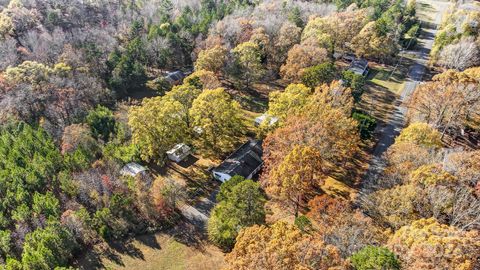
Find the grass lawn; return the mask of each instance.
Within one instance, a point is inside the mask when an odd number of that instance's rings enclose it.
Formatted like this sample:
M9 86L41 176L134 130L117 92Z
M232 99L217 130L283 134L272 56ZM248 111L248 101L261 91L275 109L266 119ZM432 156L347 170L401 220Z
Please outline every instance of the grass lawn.
M392 74L393 68L391 67L382 67L378 66L371 69L368 76L368 80L373 83L383 87L391 91L396 94L399 94L402 90L404 86L405 73L397 69Z
M202 246L201 250L194 247L190 247L182 243L167 235L159 233L155 235L154 244L150 243L152 241L144 241L141 236L134 241L133 245L142 256L132 256L124 254L118 254L114 262L104 258L103 263L106 269L116 269L133 270L135 269L146 270L212 270L221 269L224 265L223 253L217 248L211 245Z

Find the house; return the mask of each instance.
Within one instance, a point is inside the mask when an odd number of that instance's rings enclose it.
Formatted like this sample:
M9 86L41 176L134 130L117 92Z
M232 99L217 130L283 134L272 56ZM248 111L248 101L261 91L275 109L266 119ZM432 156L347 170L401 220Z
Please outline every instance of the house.
M166 81L167 81L172 85L176 85L181 84L184 78L185 78L185 74L181 71L173 71L175 72L170 72L164 77Z
M222 182L229 180L232 176L238 175L242 176L246 178L252 178L255 174L259 172L263 164L262 157L263 152L261 144L261 141L249 140L224 160L219 166L212 170L213 176L216 179Z
M178 163L179 162L181 161L191 154L191 148L187 145L183 143L182 143L175 145L172 149L166 152L169 159Z
M144 176L146 173L148 169L142 166L137 163L132 163L134 162L126 164L120 171L120 174L124 176L128 176L135 177L139 175L140 175Z
M277 123L279 119L277 117L266 115L268 114L263 114L260 116L255 118L254 123L254 125L258 127L259 126L263 124L268 118L269 120L268 126L272 126L276 124Z
M368 74L369 70L368 66L368 62L366 59L360 58L362 59L354 59L351 63L349 68L347 69L357 74L362 76L366 76Z

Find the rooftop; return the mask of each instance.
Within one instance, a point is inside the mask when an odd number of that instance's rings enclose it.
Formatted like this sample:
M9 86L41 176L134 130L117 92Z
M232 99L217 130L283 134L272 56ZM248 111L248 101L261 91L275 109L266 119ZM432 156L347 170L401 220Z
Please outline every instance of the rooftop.
M350 66L349 69L351 71L355 73L363 75L365 71L368 66L368 62L367 60L362 58L363 59L356 59L352 61Z
M142 166L137 163L128 163L121 169L120 173L123 175L127 175L132 176L134 177L140 173L147 171L147 168L146 168Z
M248 177L253 172L260 166L261 166L263 162L261 158L263 152L261 144L261 141L249 140L224 160L215 170L216 172L220 172L228 174L232 176L236 175L240 175L244 177Z

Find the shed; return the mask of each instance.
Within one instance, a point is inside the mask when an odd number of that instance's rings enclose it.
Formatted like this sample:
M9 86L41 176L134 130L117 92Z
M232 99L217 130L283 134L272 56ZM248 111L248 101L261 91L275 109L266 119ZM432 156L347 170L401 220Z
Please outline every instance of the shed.
M262 148L261 141L253 140L249 140L241 146L223 161L219 166L212 170L213 176L216 179L222 182L229 180L232 176L238 175L242 176L246 178L252 178L255 174L259 172L263 164L262 157L263 152Z
M172 148L172 149L166 152L169 159L178 163L179 162L186 158L187 156L191 154L191 148L187 145L183 143L181 143L176 145Z
M269 116L268 114L263 114L260 116L255 118L254 123L255 126L259 126L264 123L268 119L269 120L269 124L267 125L271 126L275 125L278 121L278 118L273 116Z
M350 67L347 69L359 75L365 76L367 75L369 70L368 66L368 62L366 59L360 58L362 59L354 59L351 63Z
M132 163L134 162L126 164L120 171L120 174L126 176L130 176L135 177L140 174L140 175L144 175L146 173L148 169L138 164L139 163Z
M170 72L164 77L170 84L174 85L181 84L185 76L183 72L178 70L176 71Z

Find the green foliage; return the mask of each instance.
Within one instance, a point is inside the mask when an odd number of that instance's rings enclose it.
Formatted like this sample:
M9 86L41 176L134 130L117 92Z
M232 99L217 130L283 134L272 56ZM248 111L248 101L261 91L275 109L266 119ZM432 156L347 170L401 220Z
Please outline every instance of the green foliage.
M294 24L298 27L303 28L303 27L305 23L302 18L301 16L301 12L297 5L295 7L290 10L288 14L288 20Z
M336 69L333 63L326 62L328 63L324 63L305 69L302 78L302 83L310 88L314 88L325 83L329 83L335 79L336 73Z
M34 214L37 215L42 215L48 218L50 217L57 218L59 217L60 209L59 202L57 198L50 192L48 192L45 194L35 193L33 197L33 201L32 208Z
M240 44L232 50L234 57L234 67L231 73L233 77L241 83L245 88L249 88L253 82L255 82L263 76L264 72L264 68L262 64L262 60L263 56L260 49L259 45L255 43L251 42L245 42Z
M159 94L164 94L169 91L171 90L172 86L163 76L161 77L159 77L153 80L147 81L146 86L151 89L155 91Z
M75 150L75 151L68 153L67 152L64 156L64 160L65 168L70 171L79 171L84 170L90 167L91 162L93 161L95 157L95 153L92 152L83 148L84 147L80 147Z
M5 257L10 254L11 246L12 248L11 241L11 232L8 230L0 230L0 251L2 256Z
M49 270L54 268L57 266L65 266L72 255L72 251L76 249L78 244L76 242L71 232L61 225L57 223L51 223L43 229L38 229L28 234L25 239L24 248L21 261L23 269L42 270Z
M218 202L219 202L227 200L230 196L233 188L238 184L246 180L243 176L237 175L235 175L225 182L220 186L220 190L216 196L217 203Z
M0 206L0 211L7 221L11 217L15 220L21 221L26 219L30 216L29 209L32 202L32 197L35 192L43 193L54 184L55 175L62 167L62 158L52 139L41 129L35 129L24 123L12 123L3 126L0 130L0 160L0 193L3 194Z
M309 218L304 215L299 215L301 216L296 217L294 223L297 228L304 232L307 232L311 230L312 228L312 224Z
M122 52L116 50L110 54L108 64L111 70L111 75L109 81L110 86L117 91L121 93L127 93L143 87L146 81L146 77L144 65L146 61L145 45L141 38L137 37L127 42L126 49Z
M259 184L251 180L246 180L238 177L228 184L224 183L228 186L223 188L223 192L227 192L228 196L218 203L214 208L208 223L208 234L210 239L217 245L226 250L231 249L235 242L236 237L240 229L254 225L264 223L265 219L265 214L264 205L266 201L265 195L261 189ZM232 187L235 182L239 183Z
M116 122L112 111L107 108L103 106L97 106L96 110L91 110L87 116L86 121L90 128L94 137L98 139L101 139L106 142L114 135L116 126Z
M359 103L362 94L363 94L366 81L364 76L357 74L349 70L346 70L342 72L342 82L345 87L349 87L352 91L352 97L353 95L355 101Z
M360 135L362 139L369 139L371 138L376 127L376 119L373 117L369 115L365 114L361 112L355 112L351 115L353 119L357 120L359 127Z
M360 270L400 270L400 264L395 255L395 254L388 249L387 248L371 246L367 246L362 249L351 256L351 262L355 269Z
M104 157L105 157L124 164L131 162L136 162L140 161L140 151L137 145L132 143L126 144L119 144L110 142L103 148L103 153Z

